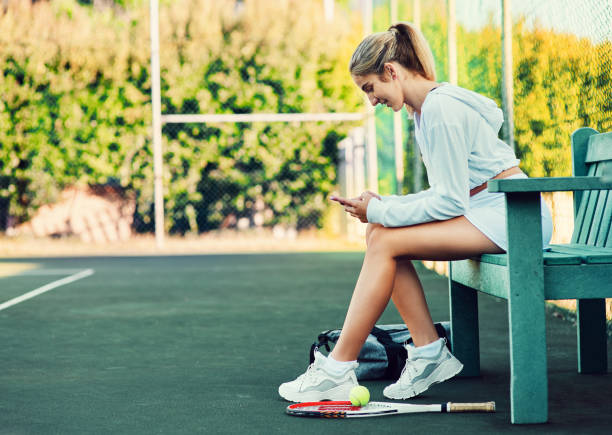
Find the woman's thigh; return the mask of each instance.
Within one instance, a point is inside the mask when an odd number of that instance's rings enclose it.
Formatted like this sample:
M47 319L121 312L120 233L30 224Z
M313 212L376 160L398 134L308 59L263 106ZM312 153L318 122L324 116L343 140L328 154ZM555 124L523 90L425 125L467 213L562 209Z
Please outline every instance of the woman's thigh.
M377 225L371 225L368 229L368 251L375 251L395 258L425 260L452 260L461 259L488 253L501 253L505 252L489 239L464 217L460 216L449 220L432 222L406 227L388 228Z

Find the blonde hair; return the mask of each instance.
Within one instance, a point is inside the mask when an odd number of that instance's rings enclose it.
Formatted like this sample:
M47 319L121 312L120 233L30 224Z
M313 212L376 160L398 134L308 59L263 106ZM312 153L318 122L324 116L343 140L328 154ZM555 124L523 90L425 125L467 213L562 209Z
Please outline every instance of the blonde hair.
M420 31L409 23L402 22L393 25L385 32L374 33L366 37L358 46L353 54L349 64L349 70L352 75L364 76L370 74L383 74L385 63L396 61L408 69L417 73L429 80L436 81L434 58L428 43Z

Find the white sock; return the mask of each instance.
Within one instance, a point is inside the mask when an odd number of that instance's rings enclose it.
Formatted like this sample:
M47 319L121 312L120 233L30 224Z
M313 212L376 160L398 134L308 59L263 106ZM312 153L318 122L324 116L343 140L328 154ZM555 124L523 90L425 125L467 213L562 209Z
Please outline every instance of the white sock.
M330 374L337 376L343 375L345 373L354 366L355 361L338 361L334 359L330 354L325 361L325 370Z
M441 346L445 345L444 341L441 337L440 339L426 345L418 347L415 347L417 357L432 358L438 355L441 350Z

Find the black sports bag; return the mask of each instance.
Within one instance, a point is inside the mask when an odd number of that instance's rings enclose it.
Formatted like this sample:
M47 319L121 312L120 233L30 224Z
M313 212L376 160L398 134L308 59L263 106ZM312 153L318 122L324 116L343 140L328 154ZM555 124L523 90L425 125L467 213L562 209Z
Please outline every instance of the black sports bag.
M358 380L384 379L398 379L404 367L407 356L407 352L404 345L412 342L412 337L406 326L402 324L394 324L392 325L376 325L367 338L358 356L359 367L355 370ZM341 329L323 331L310 348L310 363L314 363L314 352L324 347L330 353L330 343L335 344L340 336ZM440 322L434 324L440 337L447 338L450 333L450 322ZM450 346L448 338L446 346Z

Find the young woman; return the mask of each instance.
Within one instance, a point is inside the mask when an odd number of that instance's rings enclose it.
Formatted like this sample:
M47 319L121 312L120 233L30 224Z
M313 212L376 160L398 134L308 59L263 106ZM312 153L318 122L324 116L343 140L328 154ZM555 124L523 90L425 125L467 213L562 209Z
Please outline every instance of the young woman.
M405 106L414 116L416 137L427 172L430 188L416 194L383 197L368 191L353 199L335 198L352 216L368 224L366 232L367 247L360 275L356 284L339 340L329 356L317 353L314 363L298 378L279 387L279 395L290 401L347 400L350 389L357 384L355 373L357 355L370 332L391 298L413 337L414 345L407 345L408 360L398 381L386 387L383 394L390 399L407 399L420 394L435 384L459 374L463 366L448 350L443 339L439 338L431 318L422 287L411 260L449 260L462 259L487 253L503 253L507 249L504 195L486 191L486 181L495 178L527 178L518 167L519 161L510 147L497 137L504 119L502 112L492 100L471 91L445 83L436 83L433 57L427 43L419 31L406 22L390 26L388 31L370 35L359 44L350 61L350 71L355 84L365 92L372 105L383 104L398 112ZM550 241L552 226L550 212L542 203L543 247Z

